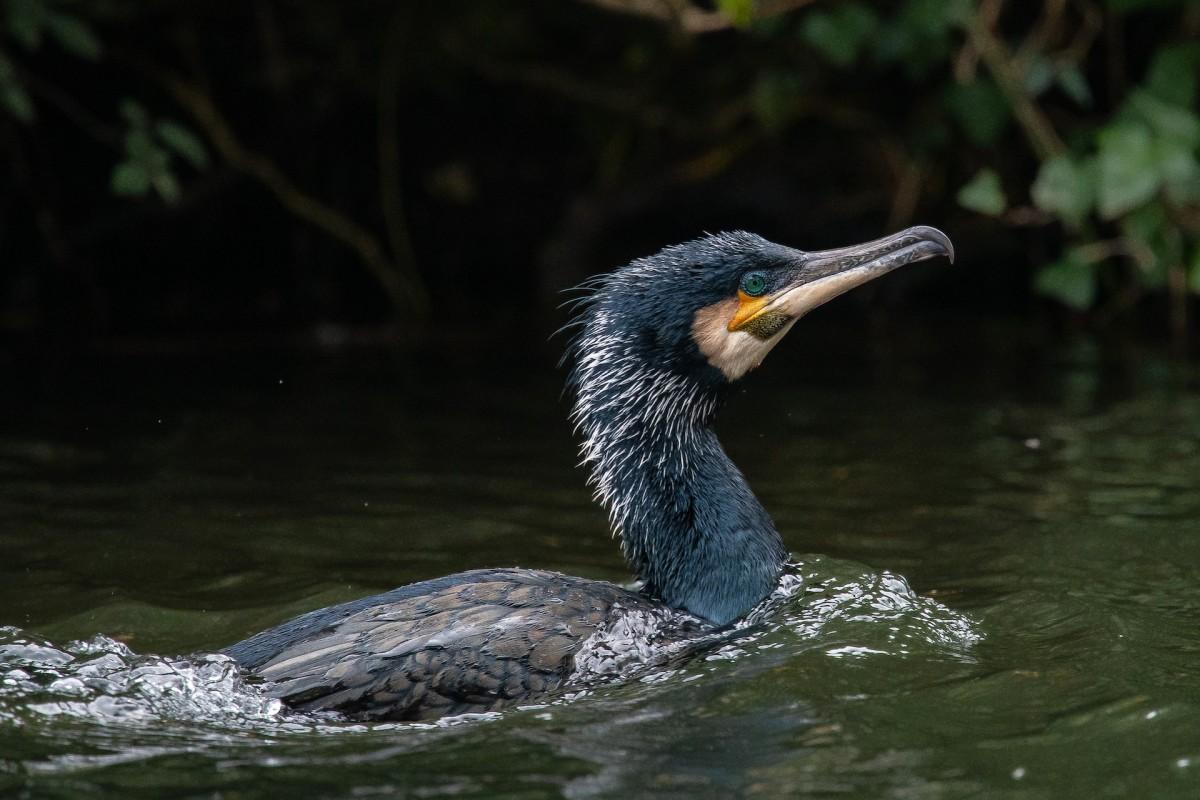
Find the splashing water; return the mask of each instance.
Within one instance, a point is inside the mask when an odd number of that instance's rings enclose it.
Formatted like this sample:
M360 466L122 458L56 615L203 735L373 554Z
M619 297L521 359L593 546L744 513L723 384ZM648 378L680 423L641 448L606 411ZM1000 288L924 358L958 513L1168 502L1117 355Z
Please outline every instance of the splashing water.
M28 721L29 715L86 717L102 724L134 724L157 719L239 723L278 718L283 704L248 687L234 661L225 655L203 654L188 659L138 655L119 641L99 635L86 642L74 642L61 649L9 627L0 629L0 722Z
M873 573L852 562L815 556L789 565L775 592L736 627L750 630L763 627L772 632L785 628L804 640L866 636L873 642L881 642L887 649L870 651L882 655L908 655L914 646L938 650L947 655L969 660L971 649L983 639L970 618L912 590L903 577L887 571Z
M137 654L126 645L102 634L61 647L16 628L0 626L0 789L4 789L4 774L59 775L171 757L227 757L266 746L306 743L312 734L385 733L400 730L438 730L500 717L496 714L467 714L434 722L365 725L350 723L328 712L302 714L286 708L279 700L265 696L229 656L209 652L178 658ZM301 756L265 755L249 759L264 766L296 763ZM35 757L21 760L5 744L11 742L29 746Z
M171 657L138 654L116 640L102 636L60 647L13 627L0 628L0 726L52 732L56 724L70 722L105 731L106 742L124 749L119 757L135 759L163 753L163 746L134 746L148 731L169 726L172 737L199 738L205 733L277 735L281 733L359 731L369 726L346 723L329 714L297 714L259 692L229 657L218 654ZM694 618L669 612L628 614L588 642L578 656L575 683L590 688L640 677L646 683L669 681L682 663L704 652L704 661L732 661L752 657L750 650L795 647L807 650L826 642L829 657L906 656L915 644L964 660L980 637L968 618L912 591L903 579L890 573L871 574L850 563L816 557L789 567L775 592L743 621L727 631L699 632ZM373 730L439 727L426 723L370 726ZM441 722L442 726L499 716L470 715ZM64 767L79 761L59 758L40 768ZM567 694L568 701L590 693Z
M825 653L833 658L904 657L918 651L970 662L972 648L983 638L970 618L933 600L916 594L903 577L887 572L873 573L854 563L817 556L788 565L775 591L746 617L723 631L704 631L693 616L665 610L628 612L587 640L576 657L573 681L591 686L637 678L654 683L676 673L671 667L707 650L707 661L736 659L746 655L749 648L768 638L770 650L786 647L786 639L806 651L823 642L831 642Z
M692 617L670 612L629 614L590 641L578 657L573 691L501 713L465 715L429 723L352 724L330 713L300 714L263 695L229 657L217 654L169 657L139 654L105 635L61 647L15 628L0 628L0 789L5 788L5 773L25 787L76 780L82 773L106 774L152 763L160 773L170 764L209 764L220 768L208 784L217 790L239 776L281 774L310 781L313 769L375 764L387 774L386 764L417 758L440 739L439 750L472 752L498 734L481 732L480 723L501 724L508 734L564 724L574 732L559 744L567 750L602 733L613 713L629 721L661 717L663 703L686 709L699 698L755 685L778 668L822 657L835 670L838 659L894 659L922 672L929 657L967 662L981 637L970 619L914 592L902 578L888 572L874 573L857 564L816 557L789 566L774 593L739 624L721 631L702 631ZM633 762L618 757L603 775L621 777ZM5 742L16 742L25 752L5 752ZM185 768L194 781L196 767Z

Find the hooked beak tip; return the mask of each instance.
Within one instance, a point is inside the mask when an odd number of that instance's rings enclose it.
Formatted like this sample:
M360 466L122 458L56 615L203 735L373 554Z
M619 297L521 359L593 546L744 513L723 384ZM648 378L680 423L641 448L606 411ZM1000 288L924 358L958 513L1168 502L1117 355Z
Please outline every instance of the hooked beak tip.
M956 256L954 246L950 239L945 233L938 229L930 226L917 226L909 229L909 232L916 235L925 240L937 245L951 264L955 262Z

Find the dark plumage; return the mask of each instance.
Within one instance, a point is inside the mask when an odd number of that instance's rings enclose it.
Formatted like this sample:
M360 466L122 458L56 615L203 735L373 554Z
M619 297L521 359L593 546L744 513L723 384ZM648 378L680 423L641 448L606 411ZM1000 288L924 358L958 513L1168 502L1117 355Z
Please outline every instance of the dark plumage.
M333 709L359 719L412 719L495 709L516 700L529 700L601 672L629 666L616 650L625 646L634 662L656 658L644 642L629 642L649 630L679 638L724 626L746 615L777 587L787 551L770 518L708 427L727 388L760 362L800 316L842 292L909 262L954 253L946 236L931 228L915 228L863 245L815 253L794 250L742 232L709 236L663 250L595 280L574 325L579 329L567 354L575 361L569 381L576 397L572 416L583 439L581 450L599 501L607 508L629 565L643 583L640 592L551 572L518 569L478 570L409 585L379 595L311 612L230 647L226 652L248 670L268 681L268 691L299 710Z
M360 719L416 719L497 709L511 701L540 695L559 688L572 672L574 655L583 642L615 613L656 610L654 604L640 594L607 583L536 570L500 569L471 571L401 587L390 592L311 612L246 640L226 650L245 668L272 682L271 692L299 710L334 709Z

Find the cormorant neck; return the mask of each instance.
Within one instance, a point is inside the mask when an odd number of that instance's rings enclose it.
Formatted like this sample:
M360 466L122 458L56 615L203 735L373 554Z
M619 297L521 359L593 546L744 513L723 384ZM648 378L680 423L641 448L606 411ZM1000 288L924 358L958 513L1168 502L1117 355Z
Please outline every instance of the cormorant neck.
M709 426L721 401L717 389L704 387L698 380L633 359L613 360L609 352L589 351L586 331L577 351L578 361L572 378L578 396L572 416L584 438L581 449L598 501L608 510L615 534L620 536L625 557L649 594L720 626L744 616L775 589L786 558L785 548L770 518L720 444Z

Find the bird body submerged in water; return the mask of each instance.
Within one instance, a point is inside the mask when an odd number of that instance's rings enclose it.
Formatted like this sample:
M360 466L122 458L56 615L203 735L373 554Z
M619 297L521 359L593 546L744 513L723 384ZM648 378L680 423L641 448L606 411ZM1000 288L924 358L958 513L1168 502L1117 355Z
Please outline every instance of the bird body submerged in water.
M300 710L336 710L358 719L418 719L494 709L570 685L584 653L634 615L665 621L676 635L721 628L745 616L776 589L788 555L771 519L709 427L727 389L757 365L802 315L840 294L907 263L954 254L949 238L934 228L916 227L865 244L819 252L798 251L744 232L712 235L668 248L597 279L577 321L579 332L571 346L574 419L584 439L581 448L598 499L607 509L629 565L643 584L639 591L552 572L521 569L476 570L404 586L386 593L311 612L244 640L226 650L242 667L268 681L267 691Z

